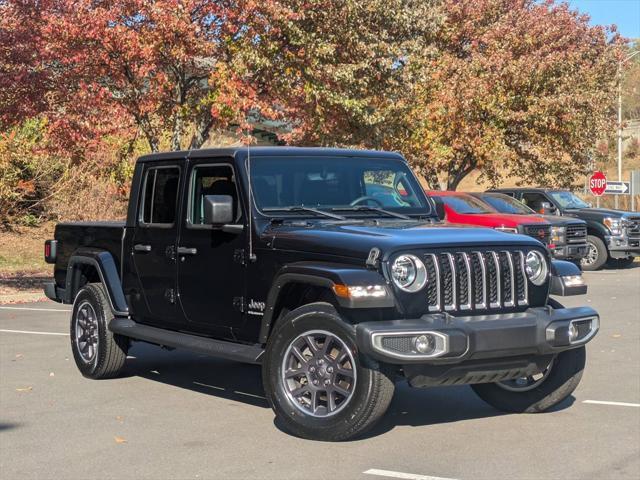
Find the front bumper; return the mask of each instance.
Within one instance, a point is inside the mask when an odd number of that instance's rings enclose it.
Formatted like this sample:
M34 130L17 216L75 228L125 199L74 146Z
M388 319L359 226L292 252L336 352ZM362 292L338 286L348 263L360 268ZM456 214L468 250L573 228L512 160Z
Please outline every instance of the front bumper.
M621 235L611 235L606 237L607 245L611 257L616 258L623 258L640 256L640 237L629 237L625 232Z
M445 314L425 315L417 319L411 319L361 323L356 326L356 341L360 352L385 363L400 365L405 375L413 386L492 382L531 374L543 370L553 356L563 351L584 345L596 335L599 327L599 317L596 311L588 307L553 309L549 307L539 307L516 313L455 317ZM422 335L433 335L435 353L422 354L417 351L415 339Z
M588 246L585 242L584 244L568 244L560 245L556 244L556 246L549 249L554 258L558 259L573 260L579 260L586 256L588 250Z

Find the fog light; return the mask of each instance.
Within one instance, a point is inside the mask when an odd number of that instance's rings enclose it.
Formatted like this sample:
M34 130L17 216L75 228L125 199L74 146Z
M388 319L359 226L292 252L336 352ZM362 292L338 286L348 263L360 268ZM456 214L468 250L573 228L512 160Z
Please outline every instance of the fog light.
M436 342L434 336L430 334L420 335L414 339L414 346L416 350L420 353L424 354L428 354L433 353L436 347Z

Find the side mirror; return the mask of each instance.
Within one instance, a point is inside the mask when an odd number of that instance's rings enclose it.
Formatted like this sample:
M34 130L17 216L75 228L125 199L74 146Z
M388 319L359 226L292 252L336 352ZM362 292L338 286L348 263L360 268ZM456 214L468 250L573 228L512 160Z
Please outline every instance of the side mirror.
M435 205L435 209L437 216L439 220L444 221L446 217L446 215L444 203L440 198L435 197L431 197L431 198Z
M548 202L542 202L540 206L540 208L539 212L543 215L553 215L556 213L556 209Z
M204 219L204 224L216 226L222 226L233 222L233 198L229 195L206 195L204 198Z

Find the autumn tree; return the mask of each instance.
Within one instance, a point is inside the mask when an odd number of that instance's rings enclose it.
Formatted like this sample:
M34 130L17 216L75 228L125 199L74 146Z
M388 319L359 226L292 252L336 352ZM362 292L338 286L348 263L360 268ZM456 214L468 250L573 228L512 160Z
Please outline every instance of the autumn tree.
M479 0L472 2L444 0L445 19L436 32L435 49L411 60L421 72L420 78L403 101L415 105L408 117L406 135L390 139L386 147L399 148L422 171L433 187L444 186L454 190L463 178L474 170L480 171L485 179L495 185L507 176L515 176L525 182L549 185L569 185L584 171L593 155L596 140L613 127L612 101L615 95L619 38L608 29L588 24L588 17L571 10L566 4L528 0Z
M233 66L235 53L251 46L266 20L281 10L274 2L187 0L110 0L99 2L88 0L61 1L49 0L12 0L5 8L12 22L12 38L22 34L23 29L30 33L12 51L15 57L24 44L35 55L21 55L29 72L41 72L43 78L31 86L19 71L12 76L12 98L3 99L2 116L5 125L21 117L8 115L18 110L20 99L33 106L32 111L45 115L50 122L50 129L69 145L86 144L109 132L128 129L133 137L137 131L145 138L151 151L157 151L164 136L169 135L170 149L197 148L206 140L211 129L235 122L259 103L250 78L243 78Z
M293 14L289 16L275 16L270 19L270 28L252 50L245 50L244 62L255 71L255 83L260 92L267 96L281 118L292 131L284 138L293 144L382 148L385 137L396 135L394 129L399 125L395 99L407 91L406 59L418 52L427 51L440 14L437 0L280 0L280 4Z

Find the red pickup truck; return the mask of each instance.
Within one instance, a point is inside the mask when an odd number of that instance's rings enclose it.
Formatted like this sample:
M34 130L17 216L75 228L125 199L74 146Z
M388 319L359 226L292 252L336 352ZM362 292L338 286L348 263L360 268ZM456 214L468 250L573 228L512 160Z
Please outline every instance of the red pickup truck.
M481 200L467 193L451 191L428 191L426 192L436 203L443 202L447 222L453 223L488 227L507 232L524 234L537 239L550 248L555 248L550 244L551 234L551 224L538 215L531 215L509 214L500 213Z

